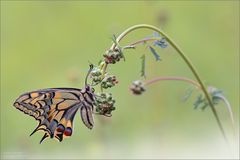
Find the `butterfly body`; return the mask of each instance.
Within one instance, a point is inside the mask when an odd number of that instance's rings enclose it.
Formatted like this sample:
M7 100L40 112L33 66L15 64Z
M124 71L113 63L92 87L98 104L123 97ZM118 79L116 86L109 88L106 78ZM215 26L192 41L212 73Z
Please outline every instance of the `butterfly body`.
M92 129L94 124L93 119L93 103L95 99L94 92L91 87L87 85L84 89L68 88L55 88L43 89L30 92L23 94L14 102L14 106L21 111L33 117L40 122L31 135L40 130L44 131L44 135L40 143L45 139L49 137L54 138L60 141L64 140L63 139L72 135L73 125L73 120L77 111L80 110L81 118L84 124L90 129Z

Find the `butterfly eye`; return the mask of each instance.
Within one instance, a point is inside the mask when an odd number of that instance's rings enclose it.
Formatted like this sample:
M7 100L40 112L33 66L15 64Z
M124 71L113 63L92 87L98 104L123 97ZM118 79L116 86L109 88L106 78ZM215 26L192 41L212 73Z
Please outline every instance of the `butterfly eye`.
M56 132L61 132L62 133L65 129L65 127L61 124L59 124L56 130L58 131Z
M71 136L72 134L72 129L69 127L65 129L64 134L66 136Z

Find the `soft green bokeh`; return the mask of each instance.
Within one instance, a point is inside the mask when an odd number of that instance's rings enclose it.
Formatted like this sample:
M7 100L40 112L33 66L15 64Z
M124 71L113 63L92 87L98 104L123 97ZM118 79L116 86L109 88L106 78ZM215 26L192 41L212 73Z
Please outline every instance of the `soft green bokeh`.
M156 158L233 158L238 156L239 121L239 1L183 2L174 1L170 2L160 1L112 2L56 1L52 2L42 1L1 1L1 154L1 158L56 158ZM164 82L149 87L146 93L141 96L133 96L128 89L129 84L134 80L139 78L140 64L140 56L144 53L149 53L147 57L147 74L148 78L167 75L179 75L193 78L192 74L174 50L170 46L166 49L159 49L163 60L159 63L154 61L153 56L144 47L140 47L136 50L125 52L127 61L109 67L109 72L115 74L121 83L110 90L117 100L116 109L111 118L105 118L95 115L95 128L90 131L83 125L78 112L74 121L74 135L61 143L48 139L41 146L38 143L43 133L36 133L33 137L28 136L38 123L34 119L16 110L12 105L15 99L24 92L42 88L57 87L71 87L82 88L89 62L97 63L101 59L103 53L111 46L111 38L113 34L119 34L126 28L139 23L151 24L160 27L178 43L192 61L207 84L223 89L233 108L236 131L234 136L227 111L223 104L219 105L217 109L230 142L229 151L225 144L211 110L207 109L203 112L192 108L193 98L187 103L181 102L181 97L188 87L185 83L177 82ZM145 29L134 33L126 38L123 43L131 42L153 33Z

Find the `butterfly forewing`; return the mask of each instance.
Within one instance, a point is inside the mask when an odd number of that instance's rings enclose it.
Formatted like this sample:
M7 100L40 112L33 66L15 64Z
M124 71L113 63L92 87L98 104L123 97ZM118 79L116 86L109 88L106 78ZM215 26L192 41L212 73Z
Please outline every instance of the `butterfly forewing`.
M93 126L92 109L92 103L86 102L80 89L70 88L53 88L49 89L39 90L23 94L15 101L14 106L21 111L33 117L40 122L31 135L35 133L36 131L43 130L45 134L40 142L40 143L45 139L49 137L58 139L61 142L64 138L72 135L73 121L75 114L80 107L81 116L84 123L90 130Z

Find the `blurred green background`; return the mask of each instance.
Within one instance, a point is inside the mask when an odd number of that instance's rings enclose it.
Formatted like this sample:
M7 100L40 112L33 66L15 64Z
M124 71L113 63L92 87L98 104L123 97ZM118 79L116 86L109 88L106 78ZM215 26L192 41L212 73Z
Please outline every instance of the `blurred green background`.
M32 158L63 158L67 159L76 158L209 158L237 158L239 150L239 63L239 1L191 1L173 2L157 1L113 2L55 1L51 2L45 1L1 1L1 154L1 159ZM162 62L156 62L151 54L143 47L125 52L126 60L110 67L109 72L116 75L120 82L117 86L109 90L117 100L116 109L110 119L95 115L95 128L90 131L83 125L78 112L74 121L74 133L71 138L66 139L61 143L48 139L42 145L38 144L42 135L41 131L30 138L29 135L37 124L37 121L15 109L12 105L15 99L22 93L33 90L52 87L70 87L83 88L89 62L96 63L102 58L102 54L110 47L112 34L118 35L127 28L138 23L151 24L161 28L177 42L190 58L206 83L223 89L233 108L236 130L233 132L227 111L223 104L219 105L217 109L227 134L230 143L228 147L224 141L212 113L209 108L204 111L193 109L194 98L184 104L180 99L189 86L180 82L163 82L149 87L146 93L141 96L135 96L130 93L128 88L132 81L139 78L140 66L140 57L143 53L147 53L147 79L157 76L185 76L193 79L192 74L175 51L170 46L166 49L159 49L162 58ZM122 44L126 44L152 34L152 31L143 30L134 32L125 39Z

